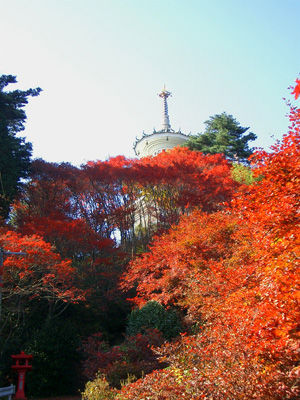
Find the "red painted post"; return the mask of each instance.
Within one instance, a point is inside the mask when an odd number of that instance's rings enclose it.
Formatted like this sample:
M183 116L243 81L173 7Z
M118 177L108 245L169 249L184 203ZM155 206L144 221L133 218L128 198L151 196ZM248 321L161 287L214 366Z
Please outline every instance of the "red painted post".
M27 400L24 389L25 385L25 377L26 371L31 371L32 369L32 365L29 365L29 360L32 360L33 355L28 355L26 354L22 351L20 354L16 355L12 355L12 359L16 361L16 365L12 365L12 369L17 371L18 373L18 379L17 390L16 394L14 398L16 399L23 400Z

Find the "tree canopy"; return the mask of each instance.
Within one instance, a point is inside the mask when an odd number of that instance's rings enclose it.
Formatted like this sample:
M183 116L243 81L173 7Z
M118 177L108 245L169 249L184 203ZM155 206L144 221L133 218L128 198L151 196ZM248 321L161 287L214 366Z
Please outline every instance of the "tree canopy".
M132 300L139 305L151 300L185 309L187 317L194 326L192 335L187 334L175 343L169 343L159 350L161 360L170 363L168 368L153 372L136 383L122 387L121 399L163 398L212 399L262 399L266 400L298 399L300 395L299 379L300 313L300 281L299 270L300 248L299 219L300 161L300 108L292 107L290 115L291 126L281 142L273 146L270 153L258 150L252 158L255 163L254 177L264 177L241 190L228 209L209 214L195 210L189 215L181 217L180 223L159 239L153 241L149 252L131 262L123 278L123 287L137 287L137 296ZM293 92L296 99L300 93L300 79Z
M142 159L130 159L120 156L104 161L90 162L78 168L66 163L52 163L39 159L32 161L28 178L11 207L9 223L0 235L0 246L11 251L22 250L28 255L16 260L12 257L4 261L3 280L3 321L7 321L0 337L0 348L3 342L2 363L0 350L0 370L10 366L11 347L17 340L24 351L34 349L34 356L38 363L44 359L44 350L37 354L38 349L44 346L43 339L48 326L56 326L60 317L75 323L77 332L82 338L100 331L106 341L122 340L131 304L127 301L128 295L119 288L119 281L129 260L146 249L154 234L161 235L180 220L181 216L191 213L193 209L199 208L210 214L225 207L240 185L231 178L231 165L222 154L207 155L184 148L176 148L168 152L163 152L154 157L146 157ZM152 338L144 339L144 333L134 333L134 337L125 346L131 354L125 367L123 363L128 351L118 350L104 351L103 358L112 357L114 361L104 368L114 383L127 378L128 372L136 375L159 368L157 358L149 346L159 341L161 333L169 335L164 328L163 332L151 332ZM167 312L163 323L174 325L174 313ZM98 353L90 358L105 371ZM136 343L145 350L132 353L131 349ZM122 375L113 372L115 367L123 370ZM35 250L37 256L33 264L31 255ZM49 378L47 392L53 393ZM36 385L31 384L36 396ZM62 390L61 386L56 389L58 393ZM83 369L90 371L87 364ZM40 342L35 346L35 338ZM39 379L32 377L32 382Z
M249 146L249 142L254 140L257 138L255 134L251 132L245 134L249 129L249 127L242 127L238 121L233 116L223 112L224 113L211 116L205 123L206 127L205 132L191 137L189 141L184 144L192 150L202 151L205 154L211 154L222 153L230 160L239 160L237 161L245 162L254 151Z
M40 88L24 90L26 91L16 90L7 92L3 90L10 84L17 82L16 77L11 75L2 75L0 78L0 215L4 218L8 217L9 207L16 194L22 178L26 178L29 170L30 162L32 151L32 144L26 141L24 137L17 137L16 135L25 129L26 114L23 108L28 102L28 96L38 96L41 90Z
M291 106L289 132L268 151L255 151L251 158L251 175L247 174L247 164L230 162L228 155L204 153L180 147L141 159L127 159L121 156L76 167L66 163L59 164L36 160L32 162L29 175L19 196L12 204L9 225L0 227L0 246L8 251L27 253L23 255L6 254L0 273L3 277L2 331L0 335L0 385L8 384L11 374L11 354L22 350L33 354L38 373L28 375L27 384L31 390L30 397L70 394L67 375L81 383L80 370L90 381L83 395L86 400L111 399L229 399L292 400L300 398L300 323L300 228L300 108ZM293 92L297 99L300 94L299 78ZM71 389L78 391L75 382ZM130 304L135 307L130 315ZM82 358L82 369L77 367Z

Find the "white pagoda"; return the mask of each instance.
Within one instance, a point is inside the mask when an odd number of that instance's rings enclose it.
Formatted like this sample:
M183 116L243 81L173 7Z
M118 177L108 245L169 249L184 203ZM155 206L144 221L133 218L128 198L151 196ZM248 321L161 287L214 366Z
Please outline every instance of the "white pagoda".
M154 130L152 134L147 134L143 133L143 137L141 139L137 139L134 145L134 149L135 153L139 158L147 156L155 156L160 152L164 150L171 149L176 146L184 144L188 140L188 136L184 134L180 131L176 132L172 129L170 124L168 112L168 107L167 100L171 93L167 91L165 86L162 91L159 95L163 101L162 120L162 129L159 131Z

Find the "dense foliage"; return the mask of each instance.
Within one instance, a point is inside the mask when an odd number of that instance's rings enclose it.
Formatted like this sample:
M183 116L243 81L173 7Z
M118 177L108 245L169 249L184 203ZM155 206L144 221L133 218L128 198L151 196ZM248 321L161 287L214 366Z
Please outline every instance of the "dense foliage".
M300 397L299 376L299 355L300 337L299 333L300 291L299 260L300 239L299 232L300 154L300 109L293 107L290 115L291 125L290 132L284 136L282 142L274 145L270 154L264 151L257 152L254 158L255 176L264 176L240 192L229 210L209 215L197 211L185 218L160 241L154 242L150 252L132 263L124 279L125 285L138 284L138 303L145 298L159 300L165 303L176 304L186 309L190 320L199 330L193 335L184 336L176 343L165 345L161 351L162 360L167 361L170 366L167 370L158 371L135 383L124 387L118 399L166 398L174 399L183 397L189 399L295 399ZM298 96L300 81L293 92ZM145 272L141 268L144 262Z
M11 353L27 349L35 354L36 365L44 366L45 356L52 365L56 365L55 351L48 353L45 337L49 333L49 343L53 343L52 338L60 317L64 316L66 324L73 326L74 336L82 339L101 331L110 351L122 342L131 305L126 299L136 292L134 288L125 293L119 288L119 280L129 260L146 249L154 234L161 235L165 232L184 215L191 213L194 208L200 208L210 213L224 208L240 185L231 176L231 166L222 155L204 155L182 147L159 155L139 160L117 157L101 162L91 162L78 168L66 163L58 164L37 160L33 161L29 179L13 205L9 220L9 226L4 227L0 243L6 250L26 252L27 256L6 258L4 264L2 347L1 361L4 366L2 378L9 375L9 357ZM155 320L147 328L133 332L132 324L126 335L147 346L152 337L148 328L158 328L168 339L179 333L181 325L176 314L157 305L160 309ZM128 353L122 352L111 371L109 381L116 385L130 373L137 377L158 367L151 360L152 352L143 363L130 355L130 360L122 366L124 359L129 357ZM44 384L52 394L65 393L69 385L66 375L54 391L53 384L57 371L52 370L43 373ZM78 372L74 360L73 356L70 370L75 377ZM29 386L30 390L38 390L37 378Z
M176 148L171 151L162 153L156 156L142 159L127 159L121 156L104 161L90 162L79 169L67 164L55 164L37 160L33 162L31 179L19 200L15 204L11 219L21 232L26 234L39 233L49 241L54 244L62 255L69 256L99 253L99 249L110 247L112 238L117 238L122 248L127 252L136 251L151 240L153 233L168 229L172 223L177 223L181 215L189 213L193 208L198 207L209 212L222 208L228 202L239 185L231 176L231 166L222 155L206 155L183 148Z
M140 333L144 333L150 329L156 329L163 334L164 337L169 340L179 335L182 329L181 323L179 318L175 310L170 309L166 309L159 303L155 301L149 301L148 303L139 309L134 309L128 317L128 321L126 329L126 333L129 337Z
M251 158L251 169L240 163L230 164L231 155L205 154L185 148L178 148L139 160L116 157L106 161L90 162L78 168L66 163L58 164L35 160L32 165L30 178L14 203L8 225L1 227L0 246L7 251L23 252L27 255L6 255L1 273L3 277L3 299L1 325L1 364L0 383L6 384L11 380L10 355L23 350L33 353L37 374L28 374L28 388L30 396L68 394L82 386L80 375L88 379L83 395L86 400L115 399L229 399L294 400L300 397L300 324L300 281L299 270L300 248L299 218L300 188L300 109L291 105L289 132L268 151L256 151ZM296 99L300 96L300 79L292 91Z
M145 330L144 334L138 333L132 336L126 336L121 345L110 346L108 342L103 340L101 331L89 337L83 343L83 352L85 359L83 362L83 372L86 377L93 380L99 373L106 377L107 381L114 387L120 388L123 381L126 381L129 375L135 380L157 369L162 367L162 363L160 362L154 349L159 347L164 343L165 339L159 330L150 328Z

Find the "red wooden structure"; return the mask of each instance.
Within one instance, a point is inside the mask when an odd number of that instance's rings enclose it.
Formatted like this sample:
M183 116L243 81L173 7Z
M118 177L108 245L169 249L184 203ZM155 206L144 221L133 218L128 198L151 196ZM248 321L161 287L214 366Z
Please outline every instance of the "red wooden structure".
M26 371L31 371L32 369L32 365L29 365L29 360L32 360L33 355L28 355L26 354L22 351L20 354L16 355L12 355L12 359L16 361L16 365L12 365L12 369L18 372L18 378L17 391L14 399L18 399L27 400L24 390L25 384L25 377Z

